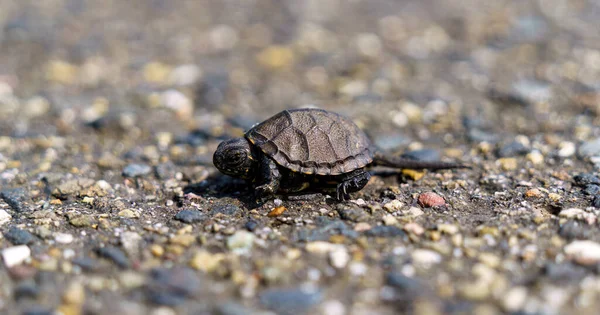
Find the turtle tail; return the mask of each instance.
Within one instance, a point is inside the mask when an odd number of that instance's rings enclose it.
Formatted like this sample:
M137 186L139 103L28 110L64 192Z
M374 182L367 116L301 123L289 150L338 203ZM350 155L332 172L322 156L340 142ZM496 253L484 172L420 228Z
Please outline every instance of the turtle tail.
M424 161L416 160L409 158L390 156L383 154L377 151L374 156L373 162L373 166L380 166L397 168L406 169L423 169L436 170L447 169L466 168L470 168L470 166L464 164L439 161Z

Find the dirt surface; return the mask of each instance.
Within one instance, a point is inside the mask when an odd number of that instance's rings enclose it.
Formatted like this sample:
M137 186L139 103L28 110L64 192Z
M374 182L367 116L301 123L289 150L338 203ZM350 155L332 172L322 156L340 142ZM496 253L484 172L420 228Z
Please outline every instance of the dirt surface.
M0 293L0 314L15 314L598 314L600 289L600 235L596 216L600 213L600 132L598 115L600 107L600 2L591 0L499 1L360 1L328 0L170 1L0 0ZM313 201L282 197L258 206L245 183L220 174L210 162L217 144L284 109L309 106L332 110L352 118L379 147L393 154L407 153L418 159L457 161L472 165L471 169L433 172L375 169L368 185L343 204L325 195Z

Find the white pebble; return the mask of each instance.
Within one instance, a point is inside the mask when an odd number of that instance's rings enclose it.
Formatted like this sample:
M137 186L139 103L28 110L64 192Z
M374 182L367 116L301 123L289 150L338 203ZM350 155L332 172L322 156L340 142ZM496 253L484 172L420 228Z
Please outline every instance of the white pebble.
M331 265L336 268L339 269L345 268L350 259L350 256L345 247L341 246L336 249L330 252L329 257Z
M577 240L579 241L574 241L567 245L564 249L565 254L576 262L583 265L592 265L597 264L600 260L600 244L589 240Z
M20 245L7 248L2 251L2 256L4 263L7 268L11 268L15 266L19 265L29 258L30 258L31 254L30 248L26 245Z
M397 211L401 209L404 205L401 201L395 199L387 203L383 206L386 211L391 212Z
M426 268L439 263L442 261L442 256L438 253L434 251L430 250L422 249L417 249L413 251L411 256L415 265L417 266L421 266Z
M322 314L333 315L345 315L346 313L346 309L343 303L337 300L330 300L324 302L321 307L322 310Z
M7 223L12 219L11 215L6 211L4 210L0 210L0 226L2 226Z
M195 83L200 79L202 75L202 71L198 66L191 64L182 65L177 67L172 70L169 77L169 81L173 84L182 86L191 85Z
M569 157L575 154L576 150L576 146L575 143L568 141L564 141L559 144L558 149L558 155L561 157Z
M64 244L69 244L73 242L74 238L72 234L62 233L56 233L55 236L55 240L57 243Z
M503 299L502 304L503 308L508 312L515 312L521 309L524 305L527 299L527 289L524 287L518 286L520 287L515 287L509 290L505 295Z

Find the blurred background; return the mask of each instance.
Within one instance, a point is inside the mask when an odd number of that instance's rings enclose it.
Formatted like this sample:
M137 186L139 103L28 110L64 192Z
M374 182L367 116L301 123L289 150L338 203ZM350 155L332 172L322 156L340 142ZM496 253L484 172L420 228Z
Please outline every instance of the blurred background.
M110 135L135 139L154 139L158 133L169 139L196 129L198 137L235 135L282 109L313 105L349 115L370 133L381 147L392 148L418 140L430 140L433 134L450 145L457 138L475 141L492 140L500 133L574 132L580 138L575 126L592 124L598 111L600 67L600 0L482 1L456 0L441 1L357 0L247 0L243 1L167 0L96 1L88 0L0 0L0 133L6 136L71 135L94 128Z

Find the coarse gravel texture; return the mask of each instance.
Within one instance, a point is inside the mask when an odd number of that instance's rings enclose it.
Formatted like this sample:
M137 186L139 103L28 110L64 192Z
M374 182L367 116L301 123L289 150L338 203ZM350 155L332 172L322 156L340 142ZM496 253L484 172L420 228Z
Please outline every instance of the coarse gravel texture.
M436 314L597 314L600 306L600 171L600 2L591 0L498 1L288 0L211 1L115 0L0 1L0 313L5 314ZM328 196L306 199L283 196L258 206L245 183L220 174L210 163L218 142L237 135L281 110L308 106L328 109L351 117L384 151L417 159L455 161L471 164L471 169L436 171L374 169L371 182L350 201L340 204Z

